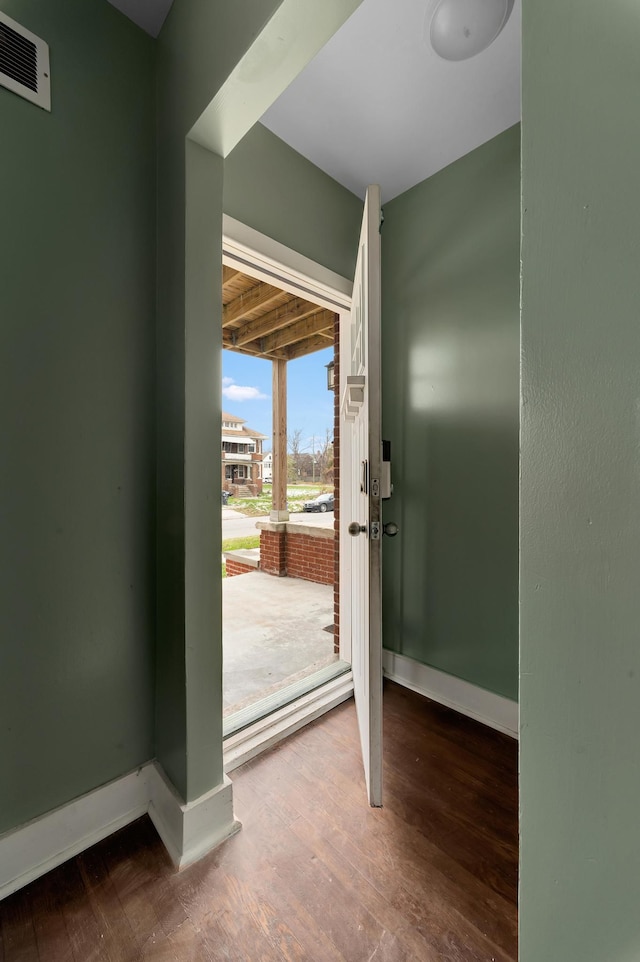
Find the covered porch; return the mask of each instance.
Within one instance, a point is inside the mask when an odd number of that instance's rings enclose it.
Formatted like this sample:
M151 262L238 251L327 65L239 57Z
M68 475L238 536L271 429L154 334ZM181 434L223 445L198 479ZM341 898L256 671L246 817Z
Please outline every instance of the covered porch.
M272 501L269 519L274 522L288 521L287 492L287 362L334 346L334 359L327 369L327 386L337 397L339 315L315 303L244 273L226 255L223 267L223 349L271 361L272 365ZM338 422L334 419L334 466L338 466ZM337 480L334 471L334 486Z

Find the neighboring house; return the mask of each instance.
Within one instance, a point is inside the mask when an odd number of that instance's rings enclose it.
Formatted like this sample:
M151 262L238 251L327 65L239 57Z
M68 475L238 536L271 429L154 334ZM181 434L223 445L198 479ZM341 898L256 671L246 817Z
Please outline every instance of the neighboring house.
M263 482L268 483L272 483L273 471L273 456L272 452L269 452L264 455L262 465L262 472Z
M247 427L245 420L223 411L222 416L222 488L232 494L261 494L263 478L262 469L263 459L262 446L266 435Z

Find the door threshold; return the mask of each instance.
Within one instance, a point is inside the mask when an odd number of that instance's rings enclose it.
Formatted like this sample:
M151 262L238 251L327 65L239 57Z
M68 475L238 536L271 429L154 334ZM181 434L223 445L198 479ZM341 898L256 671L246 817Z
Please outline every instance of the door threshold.
M336 677L334 664L334 676L279 708L247 725L224 738L223 747L224 772L227 773L269 748L349 698L353 693L353 676L349 667Z
M223 740L250 726L288 704L297 700L308 693L349 670L350 666L347 662L338 659L311 673L288 683L267 695L257 699L247 706L229 715L223 719Z

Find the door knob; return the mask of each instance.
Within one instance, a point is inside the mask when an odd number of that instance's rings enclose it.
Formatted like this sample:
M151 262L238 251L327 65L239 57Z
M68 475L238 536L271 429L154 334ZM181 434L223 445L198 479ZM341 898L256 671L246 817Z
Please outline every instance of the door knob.
M383 527L383 533L390 537L394 537L398 534L399 526L394 522L387 522Z
M358 536L362 532L366 532L366 525L361 525L357 522L351 522L348 527L348 531L351 536Z

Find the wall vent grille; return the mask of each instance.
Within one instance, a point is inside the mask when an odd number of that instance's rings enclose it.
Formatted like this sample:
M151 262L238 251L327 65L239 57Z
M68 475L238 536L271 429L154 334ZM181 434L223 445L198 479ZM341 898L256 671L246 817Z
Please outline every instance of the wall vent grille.
M0 85L46 110L50 110L49 48L46 43L4 14L0 12Z

